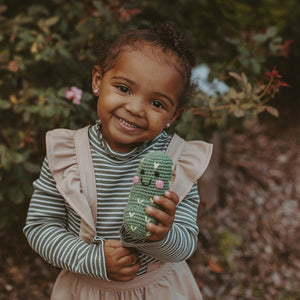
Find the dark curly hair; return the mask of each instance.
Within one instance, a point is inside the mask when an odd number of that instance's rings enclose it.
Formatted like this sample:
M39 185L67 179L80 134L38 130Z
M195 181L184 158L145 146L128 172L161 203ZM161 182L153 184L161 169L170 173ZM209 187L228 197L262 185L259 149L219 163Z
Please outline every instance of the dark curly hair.
M183 90L179 102L179 106L183 106L187 103L192 87L191 82L190 84L191 71L195 64L195 54L184 35L179 32L172 26L168 24L160 24L158 25L154 25L146 29L141 29L127 32L121 35L113 42L107 44L104 48L102 44L101 50L98 51L98 60L97 64L100 65L103 74L114 67L114 63L121 52L125 50L127 46L138 48L142 46L146 43L148 43L161 50L168 55L174 55L177 59L175 67L180 73L183 79Z

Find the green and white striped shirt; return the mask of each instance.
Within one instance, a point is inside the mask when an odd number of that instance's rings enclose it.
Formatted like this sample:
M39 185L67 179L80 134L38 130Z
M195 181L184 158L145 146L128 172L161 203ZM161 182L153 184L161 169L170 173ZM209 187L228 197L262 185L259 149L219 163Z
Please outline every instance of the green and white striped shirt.
M154 150L160 150L165 151L172 137L165 132L163 132L153 140L145 143L138 151L134 149L129 153L116 153L111 149L103 148L97 132L97 126L93 125L89 131L89 138L96 180L97 196L97 212L96 235L89 245L79 238L81 219L65 200L57 190L55 182L49 170L47 157L44 161L39 179L34 182L34 193L31 200L24 232L31 247L50 264L70 271L108 280L105 266L104 241L108 239L120 240L120 229L122 225L124 209L128 200L133 178L142 157L147 153ZM145 274L148 262L157 262L162 261L175 262L185 260L191 256L197 247L197 237L198 233L197 220L197 210L199 202L197 184L195 184L185 199L178 205L174 223L168 234L162 241L138 243L131 241L133 246L139 251L143 263L137 275Z

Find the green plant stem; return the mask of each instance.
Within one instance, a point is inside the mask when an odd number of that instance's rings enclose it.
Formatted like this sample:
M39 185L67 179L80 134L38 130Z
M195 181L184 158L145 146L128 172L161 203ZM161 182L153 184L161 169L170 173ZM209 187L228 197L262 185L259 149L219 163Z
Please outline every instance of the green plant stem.
M271 77L269 82L268 83L267 87L265 88L261 95L258 96L258 99L262 99L266 94L269 90L273 82L273 77Z

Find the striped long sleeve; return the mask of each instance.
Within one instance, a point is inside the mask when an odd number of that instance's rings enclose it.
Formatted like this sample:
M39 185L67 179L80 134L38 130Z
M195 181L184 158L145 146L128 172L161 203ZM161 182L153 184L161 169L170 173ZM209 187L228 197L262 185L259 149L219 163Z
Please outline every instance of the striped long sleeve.
M107 279L104 251L104 241L108 239L121 240L120 231L123 221L123 214L129 195L133 177L141 159L147 152L155 150L165 151L171 137L164 132L154 140L145 144L143 148L136 152L121 154L105 149L101 145L97 131L96 126L91 126L89 133L89 138L96 181L97 199L97 205L96 236L89 245L80 239L79 235L81 219L73 209L63 198L56 188L56 184L48 167L47 158L44 162L39 179L34 182L34 191L29 208L24 232L32 248L48 262L53 265L77 273L81 273L94 277ZM137 275L145 274L148 263L163 261L179 261L187 259L196 250L198 230L196 222L199 200L196 183L185 199L178 205L173 226L165 239L158 242L148 242L139 244L126 240L133 247L139 249L142 265Z
M56 189L54 181L48 168L46 159L42 168L40 178L33 183L35 190L30 203L26 224L24 228L24 233L31 247L46 261L54 266L62 268L77 273L85 274L94 277L108 279L106 273L104 252L103 249L104 240L100 238L95 238L90 245L80 239L79 238L80 219L76 214L67 204Z

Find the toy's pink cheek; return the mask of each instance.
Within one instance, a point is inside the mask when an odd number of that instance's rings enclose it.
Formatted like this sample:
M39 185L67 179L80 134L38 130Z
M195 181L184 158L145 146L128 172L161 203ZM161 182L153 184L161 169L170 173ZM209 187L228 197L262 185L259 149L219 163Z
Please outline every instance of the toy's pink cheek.
M139 176L135 175L133 179L133 182L136 186L139 182Z
M165 183L161 180L157 180L155 184L156 188L161 189L163 188L164 184Z

